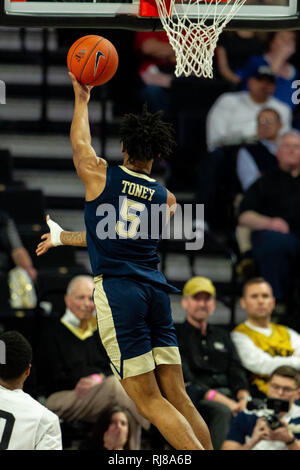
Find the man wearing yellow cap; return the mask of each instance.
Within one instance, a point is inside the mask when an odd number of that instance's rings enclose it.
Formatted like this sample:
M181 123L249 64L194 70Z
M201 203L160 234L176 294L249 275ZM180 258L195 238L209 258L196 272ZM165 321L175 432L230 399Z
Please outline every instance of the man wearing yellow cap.
M185 285L183 289L182 306L186 313L186 322L177 325L177 333L182 360L183 372L188 394L203 416L209 426L213 443L214 449L220 449L226 435L232 416L245 408L249 395L247 378L229 334L225 329L208 323L208 319L213 313L216 307L216 290L211 280L204 277L193 277Z

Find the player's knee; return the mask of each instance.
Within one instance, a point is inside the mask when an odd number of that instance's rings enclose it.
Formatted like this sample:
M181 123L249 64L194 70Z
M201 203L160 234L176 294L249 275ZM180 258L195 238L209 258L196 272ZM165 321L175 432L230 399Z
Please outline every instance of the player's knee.
M170 403L171 403L177 408L183 406L188 406L192 405L192 403L186 392L185 388L181 387L174 387L176 388L172 388L166 392L166 397Z

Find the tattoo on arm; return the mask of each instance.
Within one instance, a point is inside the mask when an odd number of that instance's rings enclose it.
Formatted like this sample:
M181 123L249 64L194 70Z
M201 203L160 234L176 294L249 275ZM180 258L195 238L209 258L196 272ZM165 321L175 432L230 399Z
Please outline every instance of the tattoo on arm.
M85 247L87 246L86 237L86 232L75 232L63 231L60 236L61 242L65 245Z

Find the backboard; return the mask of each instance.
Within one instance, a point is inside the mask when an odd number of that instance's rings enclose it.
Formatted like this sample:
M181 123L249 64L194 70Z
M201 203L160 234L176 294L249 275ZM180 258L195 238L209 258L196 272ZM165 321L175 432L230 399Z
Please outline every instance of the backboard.
M29 0L0 0L0 24L8 26L35 26L69 28L93 28L98 27L137 30L163 30L159 18L147 18L139 16L139 0L110 1L92 0L59 1L45 0L41 1ZM230 21L226 28L228 30L245 29L273 31L283 29L300 29L300 0L246 0L245 5L241 7L236 17ZM193 15L198 15L199 7L193 11L193 7L189 8L189 16L192 20ZM186 7L181 3L174 6L180 10ZM203 2L202 9L205 13L205 2Z

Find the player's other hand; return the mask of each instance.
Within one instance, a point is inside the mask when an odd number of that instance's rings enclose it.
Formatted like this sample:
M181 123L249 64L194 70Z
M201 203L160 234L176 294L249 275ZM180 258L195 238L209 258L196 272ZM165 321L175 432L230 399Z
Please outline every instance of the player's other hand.
M62 245L62 243L60 239L60 235L63 230L57 223L52 220L51 220L49 215L47 215L46 220L47 223L50 229L50 233L42 234L41 238L43 241L39 243L38 248L37 246L36 252L37 256L40 256L46 253L51 247Z
M41 239L45 241L39 243L36 250L36 255L39 256L43 255L44 254L51 248L54 246L51 242L51 235L50 233L46 233L41 236Z
M90 96L90 90L94 87L92 86L84 85L79 82L76 78L75 75L70 72L68 72L71 79L74 91L75 97L76 98L82 100L87 103L89 102Z

